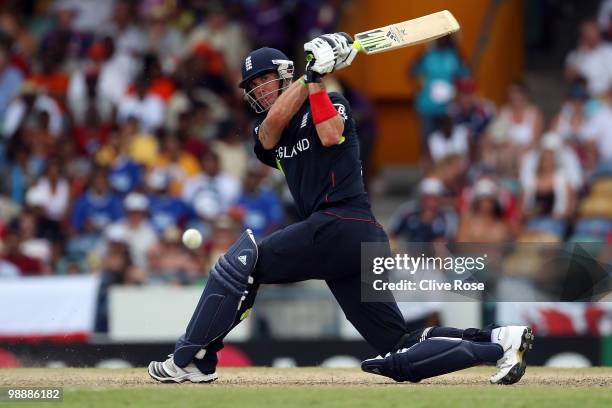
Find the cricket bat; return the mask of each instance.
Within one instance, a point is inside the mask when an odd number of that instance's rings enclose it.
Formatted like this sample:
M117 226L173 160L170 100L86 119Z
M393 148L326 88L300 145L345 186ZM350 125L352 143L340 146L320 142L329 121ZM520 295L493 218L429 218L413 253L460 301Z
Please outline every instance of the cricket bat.
M426 42L445 36L457 31L461 28L454 16L447 10L445 10L417 18L355 34L354 39L353 47L367 55L376 53L389 51Z

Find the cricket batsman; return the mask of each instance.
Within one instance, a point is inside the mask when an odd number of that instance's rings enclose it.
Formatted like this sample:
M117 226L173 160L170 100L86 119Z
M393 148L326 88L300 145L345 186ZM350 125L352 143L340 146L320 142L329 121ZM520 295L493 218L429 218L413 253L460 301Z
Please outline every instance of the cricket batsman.
M497 372L489 379L493 383L511 384L520 380L525 371L524 353L531 348L533 337L530 327L518 326L463 330L443 327L431 327L408 333L402 316L393 298L385 302L360 302L361 278L360 255L362 242L382 242L386 257L390 255L387 235L372 213L363 185L357 137L350 106L340 93L327 93L321 81L322 76L350 65L356 54L351 37L342 32L320 36L306 43L307 65L303 76L294 81L294 64L283 52L270 48L261 48L251 52L242 64L242 80L239 85L244 91L245 98L258 115L253 131L256 155L259 160L284 174L302 220L271 235L257 244L250 230L246 230L213 267L198 304L184 334L177 340L174 352L163 362L152 361L148 367L149 376L161 382L185 382L207 383L216 380L217 353L223 346L223 339L231 329L247 316L253 304L259 285L297 282L312 279L324 279L348 319L365 339L381 356L362 362L362 370L402 381L416 381L485 363L497 364Z

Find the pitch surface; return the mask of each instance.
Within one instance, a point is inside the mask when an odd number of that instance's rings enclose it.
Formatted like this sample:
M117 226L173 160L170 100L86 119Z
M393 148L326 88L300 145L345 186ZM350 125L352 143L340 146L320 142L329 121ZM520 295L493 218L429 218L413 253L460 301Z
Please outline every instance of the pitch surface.
M570 369L554 369L530 367L520 383L512 386L491 386L486 381L493 368L482 367L463 371L424 381L420 384L396 383L381 377L366 374L356 369L292 368L284 369L265 368L221 369L219 380L212 384L159 384L150 379L144 368L132 369L0 369L0 386L62 386L65 392L62 407L155 407L184 406L231 407L371 407L488 407L492 406L517 407L612 407L612 368ZM14 404L19 407L40 407L41 403L22 403Z

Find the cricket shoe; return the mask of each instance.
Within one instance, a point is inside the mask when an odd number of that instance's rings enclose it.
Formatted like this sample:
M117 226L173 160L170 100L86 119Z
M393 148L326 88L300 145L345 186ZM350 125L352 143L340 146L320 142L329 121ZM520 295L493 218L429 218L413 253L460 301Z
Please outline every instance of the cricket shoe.
M172 353L170 354L167 360L163 362L152 361L148 367L148 374L154 379L163 383L181 383L185 381L189 381L193 383L209 383L215 381L219 376L214 372L210 374L205 374L201 371L192 363L191 363L185 367L178 367L174 362Z
M361 365L361 369L366 372L387 377L399 382L407 380L401 375L401 364L398 358L398 354L406 351L409 349L402 349L393 353L387 353L384 357L380 355L374 358L364 360Z
M497 372L489 378L492 384L500 384L509 385L518 382L522 377L526 370L526 365L525 354L533 348L534 336L530 327L524 326L505 326L497 328L492 331L492 342L499 344L503 348L504 354L497 362Z

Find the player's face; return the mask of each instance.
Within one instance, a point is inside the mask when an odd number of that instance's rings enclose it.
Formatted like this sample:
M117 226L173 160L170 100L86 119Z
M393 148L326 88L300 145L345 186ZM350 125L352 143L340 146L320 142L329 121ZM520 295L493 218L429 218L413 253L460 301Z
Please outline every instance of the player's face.
M278 97L279 92L279 77L277 73L272 72L263 75L252 80L249 87L251 88L255 98L265 111L271 107Z

